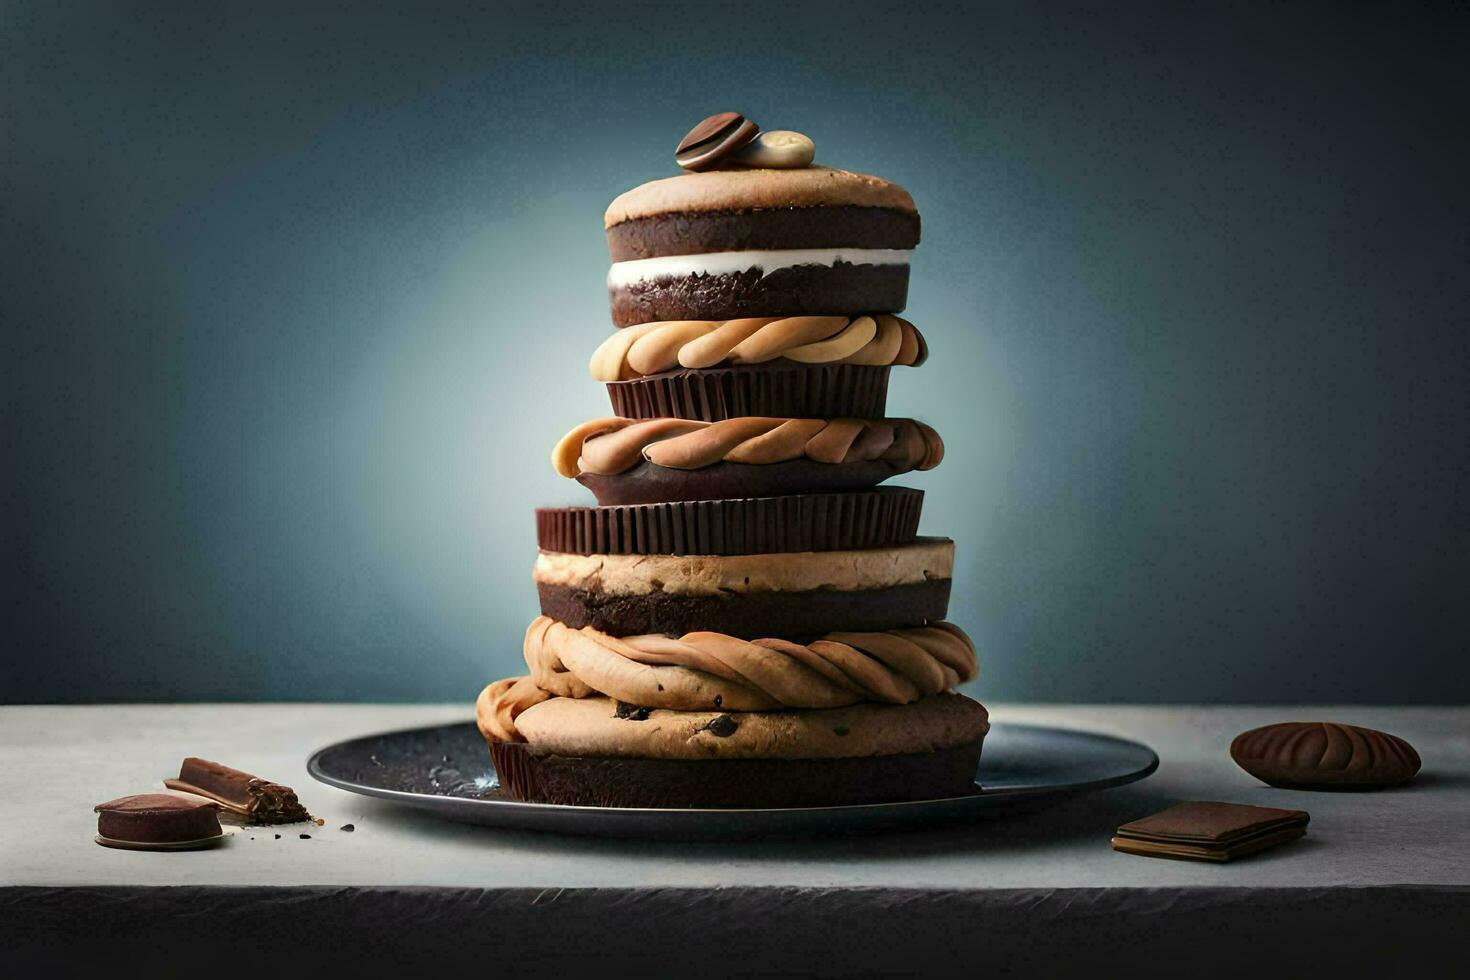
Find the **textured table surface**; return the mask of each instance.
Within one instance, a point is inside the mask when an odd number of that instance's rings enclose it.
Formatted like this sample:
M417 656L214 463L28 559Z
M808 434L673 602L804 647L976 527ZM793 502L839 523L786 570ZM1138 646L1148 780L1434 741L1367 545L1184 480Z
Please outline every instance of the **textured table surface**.
M751 908L799 900L798 909L862 910L943 895L946 910L986 900L1028 910L1059 929L1078 915L1228 904L1252 895L1250 914L1277 922L1292 912L1269 912L1272 891L1293 896L1291 908L1320 907L1334 895L1432 895L1437 912L1470 924L1470 716L1468 708L1320 708L995 706L994 719L1098 730L1145 742L1159 751L1161 767L1151 778L1018 819L873 835L719 844L588 839L460 825L325 787L305 775L304 760L319 745L380 730L464 720L466 706L190 705L0 708L0 881L12 912L50 903L56 929L78 915L75 896L191 893L148 886L218 886L255 900L302 886L301 895L415 894L422 908L424 885L493 904L502 922L512 921L501 899L518 908L561 902L562 915L617 921L597 895L684 911L710 901L709 916L742 915L739 895L764 895ZM95 802L157 788L187 754L207 756L293 785L326 826L237 832L226 846L202 853L156 854L103 849L93 844ZM1237 732L1272 721L1316 717L1381 728L1411 740L1424 758L1424 770L1410 787L1378 793L1308 793L1267 788L1234 766L1226 749ZM1251 859L1220 865L1133 857L1110 850L1109 835L1116 825L1186 799L1210 799L1307 809L1313 816L1308 837ZM1333 912L1338 927L1383 906L1378 903Z

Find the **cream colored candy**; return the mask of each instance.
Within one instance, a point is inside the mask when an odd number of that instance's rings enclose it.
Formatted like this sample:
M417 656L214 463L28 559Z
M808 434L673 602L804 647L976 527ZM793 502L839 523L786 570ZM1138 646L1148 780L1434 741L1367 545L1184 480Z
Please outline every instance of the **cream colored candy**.
M778 130L759 133L756 138L724 162L744 167L776 169L797 169L809 166L814 161L815 149L813 141L804 135L793 131Z

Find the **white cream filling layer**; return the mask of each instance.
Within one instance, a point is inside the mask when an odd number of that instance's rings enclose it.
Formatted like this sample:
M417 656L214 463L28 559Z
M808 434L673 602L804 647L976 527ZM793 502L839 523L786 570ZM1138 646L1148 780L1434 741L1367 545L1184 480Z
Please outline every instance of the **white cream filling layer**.
M612 263L608 275L608 287L614 288L659 278L740 273L755 268L761 270L764 277L780 269L811 265L830 267L840 262L856 265L908 265L912 251L901 249L868 249L836 248L832 249L756 250L657 257Z

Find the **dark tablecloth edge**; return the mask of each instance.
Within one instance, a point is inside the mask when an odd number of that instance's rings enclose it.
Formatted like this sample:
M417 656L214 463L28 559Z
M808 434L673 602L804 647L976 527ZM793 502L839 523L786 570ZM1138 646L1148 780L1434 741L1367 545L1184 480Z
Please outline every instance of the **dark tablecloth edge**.
M146 972L148 962L196 963L213 977L316 969L353 970L360 976L403 975L405 968L461 969L519 978L582 975L919 975L933 976L1167 974L1206 976L1346 969L1351 976L1373 969L1412 967L1417 976L1432 976L1460 950L1470 922L1470 886L1399 885L1370 887L929 889L774 887L687 888L241 887L0 887L0 944L8 962L40 970L105 963L116 977Z

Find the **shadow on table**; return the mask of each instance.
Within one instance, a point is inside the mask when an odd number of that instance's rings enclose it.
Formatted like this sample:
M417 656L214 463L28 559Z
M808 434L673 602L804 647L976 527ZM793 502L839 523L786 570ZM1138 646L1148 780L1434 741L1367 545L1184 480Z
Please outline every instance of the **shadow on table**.
M952 855L997 852L1013 854L1031 849L1053 848L1069 841L1105 841L1119 824L1144 816L1179 802L1179 798L1152 791L1145 783L1075 797L1052 805L1020 804L1003 812L988 812L982 818L931 826L823 835L806 834L732 841L688 841L590 837L556 833L483 827L456 823L416 811L370 801L372 812L363 821L392 825L419 836L470 840L481 836L534 853L572 854L695 859L717 853L724 860L747 852L764 860L788 858L801 861L900 859L938 854Z

